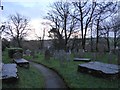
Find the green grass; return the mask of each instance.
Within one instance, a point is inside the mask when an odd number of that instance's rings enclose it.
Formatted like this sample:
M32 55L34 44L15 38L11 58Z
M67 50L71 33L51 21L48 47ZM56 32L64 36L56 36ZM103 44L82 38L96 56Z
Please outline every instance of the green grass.
M120 79L118 80L109 80L101 78L95 77L92 76L92 75L80 73L81 72L77 72L78 64L83 63L85 62L74 62L73 59L73 57L71 57L72 59L70 62L63 62L63 64L60 63L59 60L54 60L52 57L49 61L45 60L44 59L44 55L38 55L38 58L36 58L33 60L39 63L41 63L49 67L54 69L60 73L65 80L65 81L70 88L118 88L119 82L120 84ZM103 62L108 62L104 59L108 56L104 57ZM88 53L88 56L86 55L85 57L91 57Z
M19 79L14 83L9 82L11 83L4 83L6 82L2 83L2 87L5 88L44 88L44 79L41 73L35 68L34 68L31 64L29 69L27 69L23 67L18 67L18 73ZM7 52L4 52L3 55L3 61L1 62L7 63L11 63L12 61L12 59L11 61L7 55Z

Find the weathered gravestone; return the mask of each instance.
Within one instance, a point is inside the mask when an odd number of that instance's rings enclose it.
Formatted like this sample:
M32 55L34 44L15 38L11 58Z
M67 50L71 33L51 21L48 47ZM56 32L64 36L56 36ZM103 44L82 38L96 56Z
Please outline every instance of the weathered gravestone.
M53 55L54 59L55 60L59 59L59 52L56 50L55 50Z
M15 51L17 52L13 54L13 58L16 59L21 59L23 57L22 53L21 53L17 51Z
M118 53L117 56L117 61L119 66L120 64L120 51L119 49L117 53Z
M59 56L60 66L64 66L65 60L65 54L66 54L64 50L59 50Z
M93 62L94 61L96 61L96 52L92 52L91 54Z
M65 57L66 55L66 61L70 62L71 59L70 54L71 56L71 51L69 49L68 53L67 51Z
M79 58L83 58L84 56L84 51L85 50L81 49L79 51Z
M29 56L31 55L31 52L28 48L25 52L26 55Z
M29 68L29 62L21 57L23 56L22 53L18 52L16 52L15 54L14 52L13 59L14 57L13 62L14 62L19 66L23 66L27 68Z
M45 54L45 58L44 56L45 60L50 60L50 55L51 57L49 49L46 49Z
M113 54L111 50L108 55L108 63L110 63L111 64L113 60Z

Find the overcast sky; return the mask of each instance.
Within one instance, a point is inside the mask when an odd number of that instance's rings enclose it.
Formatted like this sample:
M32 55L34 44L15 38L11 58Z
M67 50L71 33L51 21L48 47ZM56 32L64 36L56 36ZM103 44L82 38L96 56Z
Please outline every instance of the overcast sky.
M41 24L41 22L44 22L43 17L44 17L48 14L46 14L49 9L50 4L51 4L56 0L22 0L24 1L20 0L19 1L17 0L4 0L4 1L2 0L2 3L0 3L4 6L4 10L0 13L2 13L2 22L6 21L8 18L8 16L13 14L20 13L20 14L29 18L31 22L30 23L33 29L34 27L34 30L32 32L30 36L30 37L26 38L28 39L35 39L34 36L35 38L34 34L34 31L35 29L35 33L39 35L40 36L42 36L43 31L42 31L45 27L44 25L44 28ZM47 40L47 35L48 35L46 31L46 37L45 37Z

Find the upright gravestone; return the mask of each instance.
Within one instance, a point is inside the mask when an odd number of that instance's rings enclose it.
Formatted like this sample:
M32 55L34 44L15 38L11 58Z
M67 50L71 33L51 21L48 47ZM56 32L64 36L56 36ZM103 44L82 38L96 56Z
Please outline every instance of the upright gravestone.
M50 52L48 48L45 52L45 60L50 60Z
M23 57L22 53L21 53L17 51L13 54L13 58L16 59L21 59Z
M81 49L79 51L79 57L82 58L84 57L84 51L85 50Z
M110 63L111 64L113 60L113 58L112 51L110 51L108 55L108 63Z
M92 60L95 61L96 61L96 52L90 53L92 54L91 57L92 55Z
M28 48L25 52L26 55L29 56L31 55L31 52Z
M70 62L70 58L71 52L69 49L68 53L67 51L65 57L66 55L66 61Z
M63 66L65 59L65 51L63 50L59 50L59 57L60 65Z
M119 49L117 53L118 53L117 56L117 61L119 66L120 64L120 51Z
M31 54L32 58L35 58L35 51L31 51Z

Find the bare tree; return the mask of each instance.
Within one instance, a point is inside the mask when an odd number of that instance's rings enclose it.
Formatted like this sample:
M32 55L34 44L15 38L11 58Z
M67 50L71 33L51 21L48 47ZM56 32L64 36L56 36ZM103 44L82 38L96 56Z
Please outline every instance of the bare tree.
M71 8L72 8L70 4L71 3L65 2L55 2L52 7L52 11L51 9L50 13L48 13L48 17L46 17L54 23L53 30L52 28L50 32L54 33L54 37L55 35L58 39L59 36L60 43L62 40L64 48L62 49L67 49L67 47L69 40L71 36L71 35L77 27L76 24L77 24L77 20L75 18L71 17L70 13L73 13L74 14L74 12L72 12Z
M113 26L112 30L114 34L114 48L115 50L118 45L120 38L120 20L119 15L118 17L114 17L112 20L112 24Z
M101 24L104 22L106 21L104 20L110 19L110 17L114 15L116 12L116 5L118 4L111 2L106 2L108 3L102 2L101 3L97 3L97 6L95 12L95 16L96 14L95 19L95 24L93 25L96 25L96 51L100 51L98 49L99 39L100 35L101 37L101 31L107 29L103 27L102 26Z
M30 30L29 25L29 20L25 17L21 15L18 13L15 14L17 15L11 15L9 16L9 20L6 27L5 33L11 37L11 38L17 42L17 46L20 47L22 47L21 43L23 39L23 38L27 36L28 30Z
M110 39L110 34L112 27L111 29L112 24L110 22L106 21L104 21L101 25L102 28L100 32L102 37L104 37L106 41L107 45L107 50L109 53L110 49L110 42L109 37Z
M44 27L43 34L42 36L38 36L36 33L36 37L38 38L39 42L39 49L43 49L44 41L45 33L45 29Z
M95 8L96 8L96 2L92 1L92 5L89 1L90 0L85 0L84 2L79 0L78 2L74 2L73 4L75 8L75 11L76 15L74 16L75 15L71 15L78 20L80 21L80 28L82 36L82 47L85 51L86 36L88 29L90 23L93 17Z

